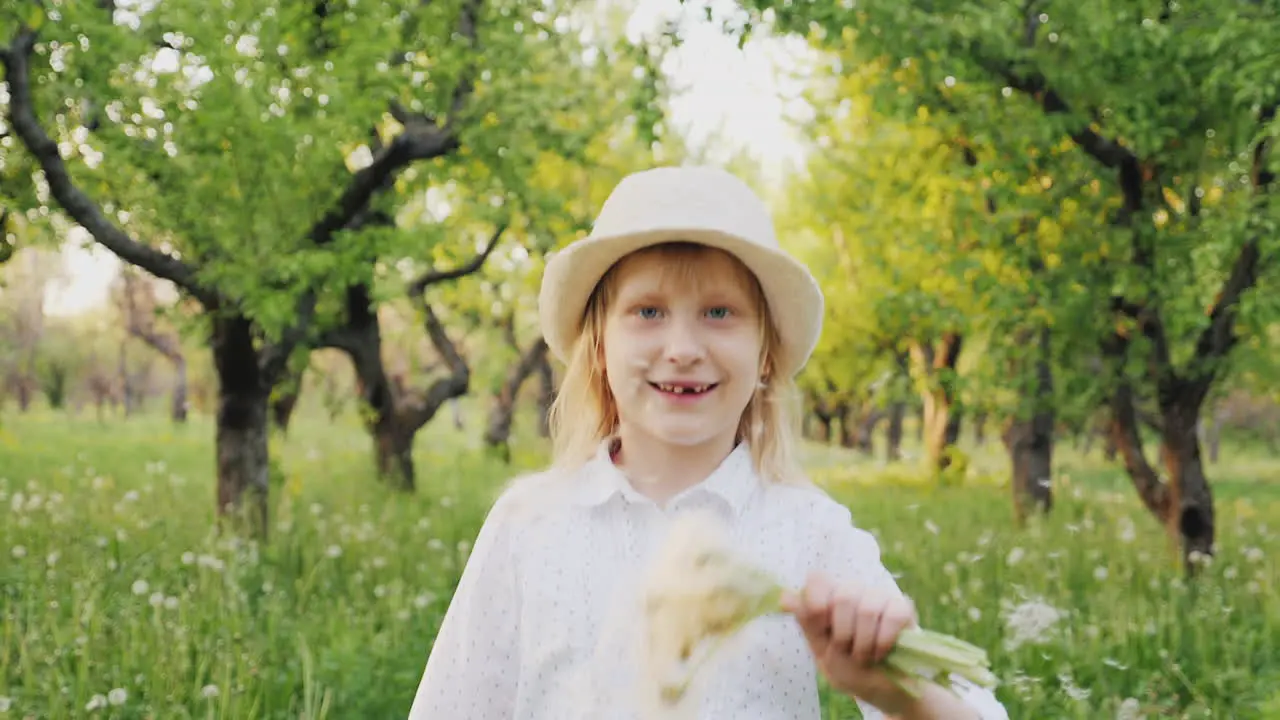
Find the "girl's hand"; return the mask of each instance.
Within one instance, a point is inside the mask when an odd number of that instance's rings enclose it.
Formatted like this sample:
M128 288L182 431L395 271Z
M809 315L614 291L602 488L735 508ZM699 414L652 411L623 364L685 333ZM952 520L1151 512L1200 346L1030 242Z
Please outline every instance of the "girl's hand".
M836 587L823 575L813 574L799 593L790 593L782 599L783 609L793 614L800 624L820 671L833 688L869 703L884 713L894 715L911 706L913 699L899 687L880 663L893 647L901 630L918 624L914 606L908 598L891 590L864 589L852 586Z

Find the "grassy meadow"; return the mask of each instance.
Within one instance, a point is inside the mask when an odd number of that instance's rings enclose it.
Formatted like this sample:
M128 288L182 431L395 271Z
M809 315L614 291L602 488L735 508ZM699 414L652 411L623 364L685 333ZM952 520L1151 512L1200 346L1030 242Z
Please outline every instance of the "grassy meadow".
M422 434L418 447L421 491L409 497L387 491L371 478L368 439L351 418L334 425L303 407L287 437L277 439L272 538L260 547L212 535L212 424L204 417L177 429L157 414L99 426L90 412L76 418L46 410L0 418L0 718L392 718L405 717L434 633L495 487L514 471L479 452L481 412L471 412L462 432L442 416ZM1211 471L1218 498L1220 552L1197 583L1184 583L1156 524L1146 515L1118 469L1061 445L1053 517L1020 531L1013 527L1000 447L971 448L973 472L963 488L922 485L909 465L888 468L838 449L808 448L813 475L853 509L856 521L880 537L886 562L918 604L924 625L987 647L1004 685L997 691L1014 718L1280 718L1280 606L1276 558L1280 528L1280 461L1230 444ZM526 467L543 459L537 442L520 442L516 464ZM827 718L857 718L851 702L828 699Z

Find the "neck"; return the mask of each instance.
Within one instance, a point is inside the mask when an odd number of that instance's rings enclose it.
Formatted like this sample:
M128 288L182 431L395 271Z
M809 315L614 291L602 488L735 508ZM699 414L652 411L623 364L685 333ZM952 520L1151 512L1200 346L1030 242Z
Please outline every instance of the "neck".
M732 435L696 445L674 445L642 433L621 428L618 433L620 447L614 459L615 464L622 470L637 491L660 503L703 481L719 466L735 447L735 439Z

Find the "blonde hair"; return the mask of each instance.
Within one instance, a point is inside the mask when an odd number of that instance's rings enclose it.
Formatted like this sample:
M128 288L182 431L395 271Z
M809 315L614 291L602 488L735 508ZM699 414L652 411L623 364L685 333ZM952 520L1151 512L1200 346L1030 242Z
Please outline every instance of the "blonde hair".
M692 243L673 242L651 246L634 252L617 263L605 274L591 295L584 312L582 330L571 351L549 418L553 450L553 467L572 472L595 456L602 442L617 432L619 421L616 404L604 373L603 335L607 312L617 287L618 270L626 260L645 254L656 254L669 263L667 273L678 274L681 280L696 282L696 259L721 250ZM738 441L747 441L755 468L763 480L786 484L809 484L797 459L798 392L793 378L773 374L780 341L764 294L755 275L735 257L731 255L737 276L748 286L756 304L763 339L760 363L761 383L743 411L738 430Z

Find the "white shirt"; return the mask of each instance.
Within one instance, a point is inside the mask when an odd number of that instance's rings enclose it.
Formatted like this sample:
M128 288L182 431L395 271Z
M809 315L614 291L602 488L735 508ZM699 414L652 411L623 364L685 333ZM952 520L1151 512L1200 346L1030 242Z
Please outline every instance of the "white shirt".
M708 479L676 496L663 509L635 490L611 461L605 447L574 476L556 479L545 473L523 478L502 494L484 522L431 651L409 715L410 720L639 720L640 712L627 684L639 670L633 639L627 636L629 606L622 602L643 570L648 552L674 514L690 509L713 509L729 522L740 552L788 586L800 588L811 571L824 571L836 582L898 586L880 561L879 546L871 534L852 525L850 512L819 489L763 483L754 472L748 448L740 444ZM787 616L768 616L748 624L718 660L696 716L698 720L817 720L821 717L815 663L796 621ZM962 696L986 720L1007 720L1008 714L991 692L956 679ZM859 704L867 720L885 717L871 706Z

